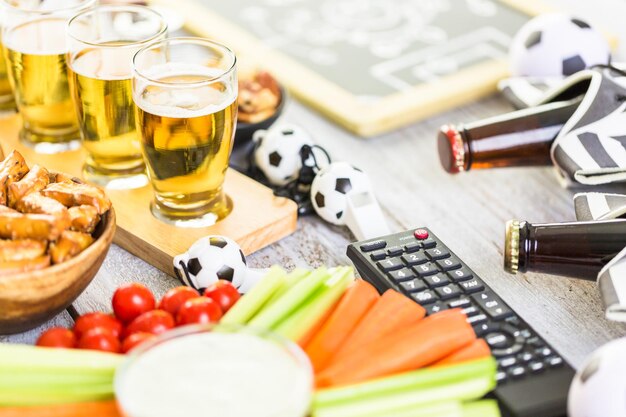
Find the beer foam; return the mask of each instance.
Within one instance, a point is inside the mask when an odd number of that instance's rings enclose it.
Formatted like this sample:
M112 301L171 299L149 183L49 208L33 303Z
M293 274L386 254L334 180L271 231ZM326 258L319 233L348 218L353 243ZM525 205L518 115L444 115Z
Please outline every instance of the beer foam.
M18 25L7 30L3 40L5 47L13 51L24 54L35 55L58 55L67 53L67 44L65 34L66 19L62 18L44 18L25 22Z
M163 117L182 118L200 117L221 111L232 104L237 98L237 89L236 82L233 87L227 82L222 83L224 90L220 91L210 84L194 87L186 87L182 84L173 84L169 86L155 85L137 78L134 97L136 105L146 112ZM198 65L191 65L175 63L168 63L153 67L144 73L148 77L159 80L175 77L199 76L210 79L220 76L223 71Z

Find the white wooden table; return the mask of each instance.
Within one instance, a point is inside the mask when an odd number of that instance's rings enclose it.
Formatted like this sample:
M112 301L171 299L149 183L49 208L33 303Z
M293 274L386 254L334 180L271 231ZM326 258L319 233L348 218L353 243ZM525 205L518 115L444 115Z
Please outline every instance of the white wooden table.
M607 321L604 317L598 292L595 283L532 273L514 276L505 273L502 268L504 224L508 219L517 218L534 222L566 221L574 219L572 197L574 192L560 187L551 169L544 168L477 171L457 176L448 175L440 168L435 144L435 136L439 125L448 122L464 122L511 110L500 96L493 96L474 104L449 112L389 134L367 140L354 137L293 100L286 110L283 120L299 124L309 130L316 140L331 153L335 160L347 160L369 173L392 230L398 231L419 226L428 226L543 336L559 350L571 364L578 368L586 355L609 340L626 334L626 327ZM353 238L345 228L331 226L314 217L300 218L298 231L291 236L248 257L252 267L268 267L274 263L288 268L297 266L312 267L350 263L345 255L346 246ZM110 299L116 287L123 282L137 281L146 284L159 296L178 282L118 247L113 246L102 268L92 283L74 304L79 313L94 311L110 311ZM555 6L574 11L618 35L626 43L626 29L622 20L626 13L626 3L619 0L588 1L584 0L550 0ZM65 312L39 328L20 335L0 337L0 341L33 343L44 328L56 325L72 326L72 318ZM616 57L626 57L626 47L622 45Z

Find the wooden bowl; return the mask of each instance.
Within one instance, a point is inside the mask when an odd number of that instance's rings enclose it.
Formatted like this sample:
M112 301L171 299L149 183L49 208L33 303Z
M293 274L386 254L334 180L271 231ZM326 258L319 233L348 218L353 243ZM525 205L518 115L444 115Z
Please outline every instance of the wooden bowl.
M9 334L23 332L33 328L52 318L66 308L82 293L92 280L103 263L114 236L116 225L115 210L112 208L104 214L93 235L95 239L94 243L74 258L62 263L41 270L26 272L11 276L0 277L0 334Z

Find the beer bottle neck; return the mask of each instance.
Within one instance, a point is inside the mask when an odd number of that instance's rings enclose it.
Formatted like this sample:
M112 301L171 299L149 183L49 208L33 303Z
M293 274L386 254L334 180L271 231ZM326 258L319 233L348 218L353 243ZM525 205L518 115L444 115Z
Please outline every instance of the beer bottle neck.
M527 222L514 220L508 222L506 227L504 268L511 273L532 271L595 280L601 268L626 246L626 220L619 219L593 222L577 222L542 224L531 224Z
M447 125L441 128L438 137L438 149L442 165L447 172L456 173L473 169L481 169L499 167L528 166L542 166L551 164L550 149L552 143L564 124L571 116L580 102L578 98L573 100L551 103L502 115L463 125L455 126Z

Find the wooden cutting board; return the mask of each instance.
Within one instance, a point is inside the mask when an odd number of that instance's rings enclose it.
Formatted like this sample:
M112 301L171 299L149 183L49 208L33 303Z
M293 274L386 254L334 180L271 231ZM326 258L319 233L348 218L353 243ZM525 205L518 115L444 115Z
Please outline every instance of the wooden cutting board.
M272 190L229 168L225 182L225 190L233 202L233 210L227 218L213 226L205 228L179 228L163 223L152 216L149 205L153 197L153 192L150 185L135 190L106 190L116 210L117 220L117 230L114 242L131 253L170 275L174 275L172 265L173 257L187 250L197 239L209 235L223 235L231 238L238 242L245 254L250 254L294 232L297 224L297 206L292 200L274 196ZM16 148L26 159L30 165L37 163L52 171L63 172L80 177L85 156L84 149L53 155L38 154L18 141L18 135L21 123L18 115L0 119L0 144L5 154Z

